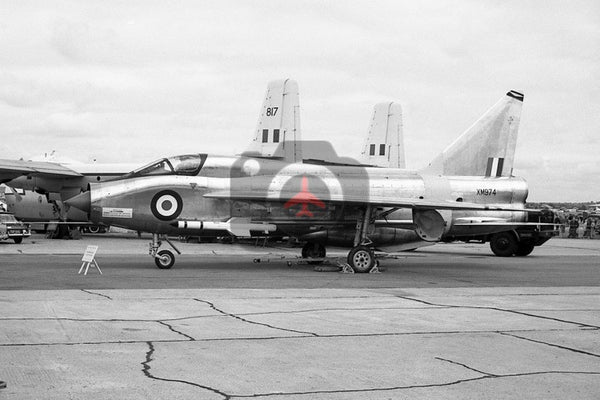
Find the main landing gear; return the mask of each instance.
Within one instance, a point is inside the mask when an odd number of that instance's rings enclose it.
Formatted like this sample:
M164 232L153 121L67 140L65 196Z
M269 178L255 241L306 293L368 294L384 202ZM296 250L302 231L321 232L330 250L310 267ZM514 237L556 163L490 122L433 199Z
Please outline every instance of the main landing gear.
M373 269L378 265L378 261L375 258L373 249L367 245L359 245L352 248L349 253L347 257L348 264L355 272L360 273L374 272Z
M360 218L357 219L356 230L354 241L354 245L348 254L347 259L348 271L345 267L344 272L369 273L379 272L378 267L379 264L375 257L374 249L371 241L368 237L368 233L374 222L375 218L372 217L372 209L370 205L367 205Z
M370 205L367 205L360 218L357 219L356 229L354 241L354 246L348 254L347 259L348 264L353 271L358 273L377 272L378 262L375 257L374 251L371 240L367 236L370 228L374 222L374 218L372 218L372 209Z
M367 235L373 224L375 219L372 215L372 211L371 206L367 206L357 221L354 241L354 245L349 252L347 256L347 264L340 264L342 268L342 272L349 273L374 273L379 272L378 267L379 263L376 259L374 249L371 241ZM304 245L301 253L303 258L308 259L308 263L313 264L319 264L323 262L322 258L326 256L326 249L324 245L317 243L309 242Z
M152 236L152 241L149 245L149 253L155 260L156 265L160 269L170 269L174 265L175 261L175 256L173 252L169 250L165 249L158 251L162 243L161 238L158 234L154 233ZM178 255L182 254L166 236L162 238L173 248Z
M490 239L490 246L492 251L495 255L500 257L523 256L529 255L533 250L535 246L533 242L529 240L519 240L517 236L514 232L508 231L494 234Z

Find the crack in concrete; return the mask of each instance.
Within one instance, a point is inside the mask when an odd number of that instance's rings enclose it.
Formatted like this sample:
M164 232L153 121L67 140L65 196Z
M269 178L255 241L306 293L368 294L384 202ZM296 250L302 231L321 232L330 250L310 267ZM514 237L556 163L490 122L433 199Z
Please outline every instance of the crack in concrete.
M209 391L221 396L226 400L237 398L248 398L294 396L326 394L360 393L407 390L422 388L429 388L450 386L487 379L495 379L542 375L556 374L579 375L600 375L599 371L566 371L560 370L542 371L508 374L494 374L482 371L456 361L439 357L435 357L435 359L457 365L483 376L456 380L454 381L419 385L395 386L375 388L364 388L332 390L323 390L287 392L274 392L247 394L228 394L218 389L187 380L166 378L159 377L152 374L150 363L154 360L152 357L155 351L154 343L151 341L145 341L149 348L146 353L145 360L140 364L143 366L142 371L146 377L155 380L185 384Z
M320 336L314 332L302 331L278 327L268 324L249 320L241 317L235 314L228 313L218 308L212 303L208 301L196 298L194 300L208 305L214 310L226 316L228 316L247 323L252 324L263 326L273 329L289 332L305 335L310 335L316 337Z
M82 291L86 293L103 297L108 299L110 300L114 300L111 297L103 294L99 293L84 289L79 289Z
M410 300L424 304L432 306L451 308L478 309L488 310L492 310L516 314L531 317L542 319L550 320L558 322L572 324L577 325L581 327L600 329L600 326L594 325L573 321L557 318L534 314L529 313L515 310L499 308L500 307L480 306L457 305L447 304L438 304L419 299L413 298L412 297L396 295L396 297L407 300Z
M453 364L461 366L467 369L481 374L485 376L494 377L498 376L498 375L478 370L467 365L459 362L448 359L446 359L439 357L435 357L435 359L447 362Z
M487 379L497 379L530 376L556 374L579 375L600 375L600 372L592 371L558 371L545 371L497 375L487 375L471 378L461 379L449 382L415 385L375 388L353 389L327 390L320 390L301 392L278 392L250 394L252 395L234 394L230 395L230 398L255 398L264 397L287 396L293 396L327 394L356 393L375 392L394 391L425 388L445 387L450 386Z
M580 354L582 354L600 358L600 354L593 353L578 349L560 345L548 342L533 339L517 335L511 334L504 331L498 333L505 336L509 336L515 338L527 341L545 345L566 350Z
M279 311L258 312L240 313L235 315L242 316L271 315L274 314L295 314L317 312L342 311L355 311L394 310L419 310L436 309L453 308L451 307L431 307L427 308L423 307L375 307L355 308L342 307L338 308L325 308L305 309L301 310Z
M221 396L226 400L231 399L230 395L227 394L217 389L208 386L202 385L197 383L184 380L165 378L155 376L151 372L151 368L150 364L153 360L152 356L154 355L155 349L154 345L152 341L148 341L144 343L146 343L150 349L146 352L145 359L141 364L143 366L142 371L146 377L151 379L160 381L180 383L192 386L206 390L212 392Z
M596 293L592 293L568 292L563 293L514 293L498 294L494 294L493 297L509 297L532 296L596 296L600 295L600 292ZM457 297L477 298L481 297L488 297L491 295L483 294L455 294L452 296ZM394 297L398 297L398 295L393 295Z
M158 323L169 328L171 331L185 337L189 340L191 341L195 341L195 338L175 329L174 327L169 324L163 321L159 320L160 321L155 321Z
M370 333L348 334L322 334L317 336L310 334L290 336L278 336L244 337L214 338L194 339L195 342L243 341L280 340L310 339L351 338L376 337L411 336L428 335L458 335L465 334L469 335L476 334L495 334L511 332L534 332L575 331L575 329L562 329L540 330L533 329L529 330L510 330L506 331L490 330L458 331L429 331L407 332ZM86 342L55 342L33 343L16 343L0 344L0 347L52 346L61 346L112 344L133 344L146 343L147 340L138 340L108 341ZM187 337L185 340L179 339L158 339L152 341L155 343L170 343L189 342L190 341ZM154 323L159 321L150 321Z
M201 315L182 317L157 319L138 319L116 318L104 319L106 318L81 318L59 317L12 317L0 318L0 321L50 321L54 320L58 321L105 322L139 322L178 321L193 319L207 318L222 317L224 313L218 312L222 315ZM428 308L420 307L378 307L356 308L347 308L341 307L339 308L320 308L299 310L281 311L256 312L240 313L235 314L238 316L255 316L277 314L295 314L317 312L342 311L361 311L384 310L424 310ZM454 307L430 307L434 309L452 308Z
M194 316L174 318L154 319L138 319L116 318L104 319L106 318L81 318L59 317L14 317L0 318L0 321L62 321L85 322L147 322L147 323L163 321L178 321L191 319L206 318L222 317L222 315L201 315L199 316Z

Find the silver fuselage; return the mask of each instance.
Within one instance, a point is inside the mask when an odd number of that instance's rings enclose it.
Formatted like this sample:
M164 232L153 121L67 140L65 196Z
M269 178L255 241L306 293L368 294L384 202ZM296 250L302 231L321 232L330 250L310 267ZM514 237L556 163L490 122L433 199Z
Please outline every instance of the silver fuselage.
M90 184L91 221L135 230L169 234L192 234L172 225L174 221L225 221L232 217L246 218L252 221L276 224L280 233L301 236L329 229L340 232L349 231L339 243L350 237L364 204L354 201L359 198L397 198L421 200L433 199L446 201L509 206L522 210L528 193L527 184L523 179L511 177L488 177L432 176L409 170L328 165L292 164L266 159L209 156L197 175L178 175L172 174L136 177L108 182ZM525 221L526 213L522 211L500 211L440 210L445 222L444 235L462 234L461 227L454 226L454 221L466 218L497 218L509 221ZM407 210L398 209L386 214L386 218L378 223L372 236L388 243L407 240L412 237L409 229L399 227L394 221L407 219ZM308 206L309 215L299 215L298 207L283 207L289 197L286 193L301 192L299 177L310 177L310 192L325 202L325 207ZM174 219L158 218L150 207L157 194L166 189L175 192L181 199L181 209ZM263 200L243 199L232 200L206 197L214 192L227 193L258 193ZM349 201L326 202L341 197ZM470 229L471 234L481 233Z

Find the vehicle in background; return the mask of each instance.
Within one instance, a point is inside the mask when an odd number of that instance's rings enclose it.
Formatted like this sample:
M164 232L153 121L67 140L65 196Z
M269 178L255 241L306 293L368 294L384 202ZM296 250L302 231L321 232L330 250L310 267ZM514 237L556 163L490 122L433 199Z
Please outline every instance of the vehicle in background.
M31 232L29 226L17 220L13 214L5 212L0 212L0 240L12 239L17 244L21 243L24 237L28 237L31 236Z

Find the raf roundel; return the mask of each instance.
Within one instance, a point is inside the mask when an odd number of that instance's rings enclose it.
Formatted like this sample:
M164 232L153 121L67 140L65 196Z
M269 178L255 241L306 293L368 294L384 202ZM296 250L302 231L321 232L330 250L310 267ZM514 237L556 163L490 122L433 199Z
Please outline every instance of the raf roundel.
M159 219L165 221L169 221L177 218L181 213L183 206L182 198L179 194L171 190L164 190L154 195L151 202L151 210L154 216Z

